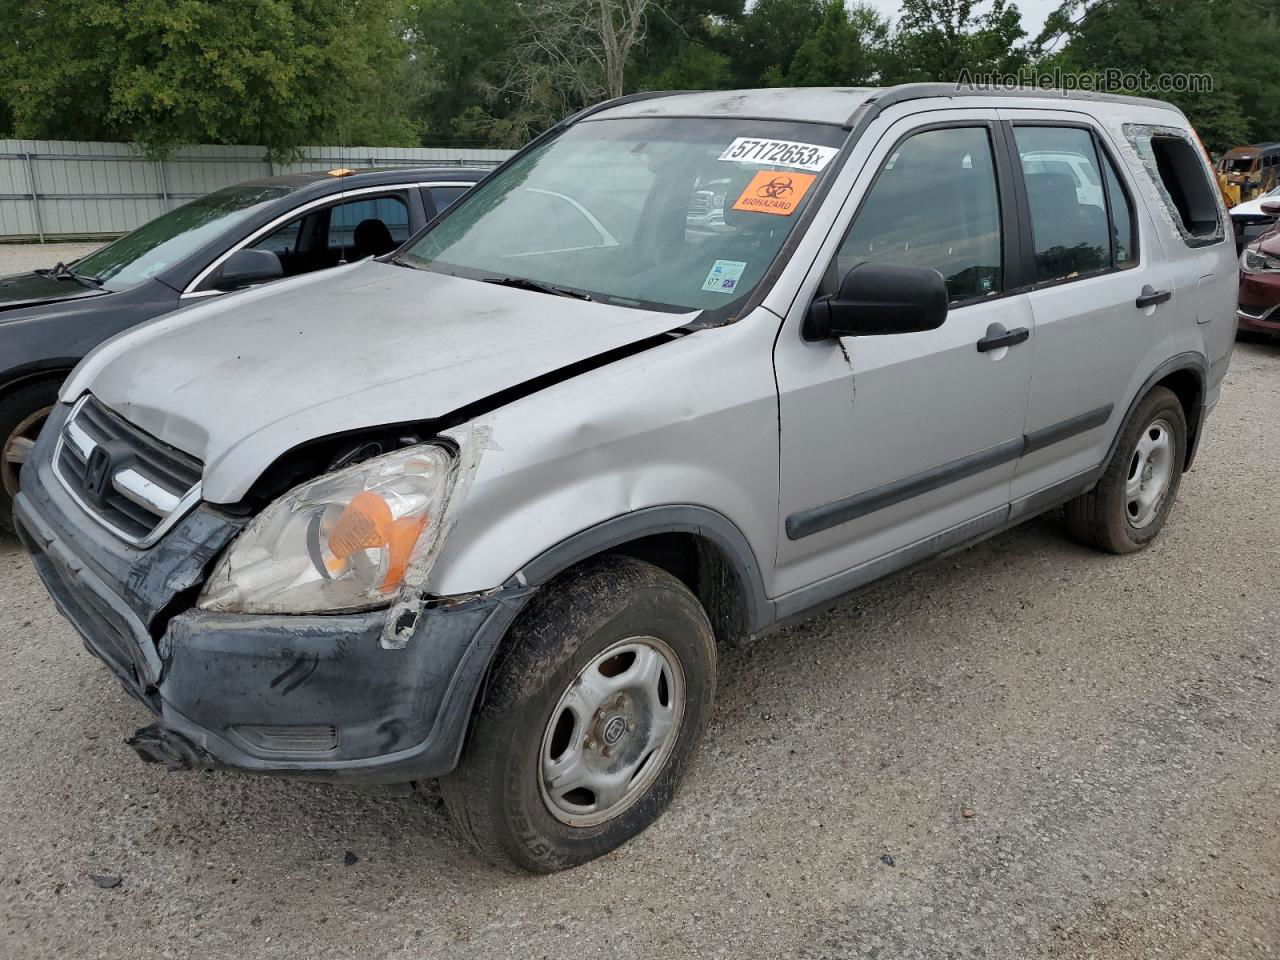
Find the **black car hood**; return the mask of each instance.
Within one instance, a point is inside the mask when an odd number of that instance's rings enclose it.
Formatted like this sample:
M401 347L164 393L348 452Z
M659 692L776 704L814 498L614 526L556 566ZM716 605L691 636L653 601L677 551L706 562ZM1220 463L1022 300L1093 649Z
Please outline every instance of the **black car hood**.
M105 295L110 291L90 288L70 278L61 280L32 272L23 274L0 277L0 312L19 308Z

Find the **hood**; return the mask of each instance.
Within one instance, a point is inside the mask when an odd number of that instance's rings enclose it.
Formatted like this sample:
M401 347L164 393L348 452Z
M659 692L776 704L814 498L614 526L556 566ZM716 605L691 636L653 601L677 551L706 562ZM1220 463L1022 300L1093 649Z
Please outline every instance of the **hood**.
M363 262L213 300L127 331L92 352L63 387L63 400L72 401L86 390L141 429L204 462L203 491L208 501L237 502L272 461L297 445L332 434L407 421L432 419L541 375L683 325L690 317L570 299L370 261Z
M1265 194L1251 200L1240 203L1230 208L1229 213L1232 216L1247 216L1252 215L1257 216L1262 214L1261 206L1263 202L1280 200L1280 197L1269 194Z
M106 295L109 291L89 288L71 279L58 280L33 272L22 274L0 277L0 322L4 321L4 311L58 302L95 297Z

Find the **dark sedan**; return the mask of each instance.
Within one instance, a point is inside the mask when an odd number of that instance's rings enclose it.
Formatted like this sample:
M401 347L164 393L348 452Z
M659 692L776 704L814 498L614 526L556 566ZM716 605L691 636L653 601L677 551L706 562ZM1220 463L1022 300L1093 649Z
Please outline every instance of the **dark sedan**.
M0 528L11 529L10 509L21 467L65 376L92 347L125 329L199 300L278 278L299 275L392 251L488 172L462 168L397 168L359 171L338 170L261 179L226 188L172 210L72 264L0 279Z

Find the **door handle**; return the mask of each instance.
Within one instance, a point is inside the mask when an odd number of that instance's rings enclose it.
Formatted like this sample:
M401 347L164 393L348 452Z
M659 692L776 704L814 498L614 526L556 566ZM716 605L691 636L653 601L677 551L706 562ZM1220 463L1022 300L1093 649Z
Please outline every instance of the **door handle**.
M1143 287L1135 302L1136 307L1140 308L1144 308L1164 303L1170 300L1172 296L1171 291L1157 291L1149 284Z
M1028 328L1015 328L1007 331L1001 324L992 324L988 329L986 335L976 343L977 351L983 353L1021 343L1029 338L1030 332Z

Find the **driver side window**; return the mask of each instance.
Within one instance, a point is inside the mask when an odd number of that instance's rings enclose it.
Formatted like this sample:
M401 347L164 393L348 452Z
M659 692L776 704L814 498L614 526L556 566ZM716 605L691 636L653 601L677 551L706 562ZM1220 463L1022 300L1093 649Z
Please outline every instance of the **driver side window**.
M950 302L992 295L1003 290L1002 238L997 184L989 132L985 126L934 129L919 132L900 142L885 162L867 194L837 254L839 277L861 262L880 261L936 269L945 277Z

